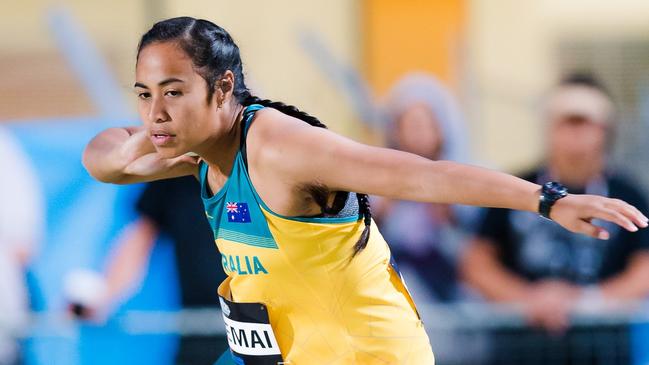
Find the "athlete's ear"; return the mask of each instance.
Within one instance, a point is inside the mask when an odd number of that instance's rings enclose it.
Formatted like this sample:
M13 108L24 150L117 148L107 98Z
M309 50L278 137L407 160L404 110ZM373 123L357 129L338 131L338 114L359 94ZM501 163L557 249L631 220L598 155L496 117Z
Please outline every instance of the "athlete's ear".
M219 108L225 103L230 101L234 90L234 79L235 77L231 70L226 70L216 83L215 90L215 95L217 104L217 108Z

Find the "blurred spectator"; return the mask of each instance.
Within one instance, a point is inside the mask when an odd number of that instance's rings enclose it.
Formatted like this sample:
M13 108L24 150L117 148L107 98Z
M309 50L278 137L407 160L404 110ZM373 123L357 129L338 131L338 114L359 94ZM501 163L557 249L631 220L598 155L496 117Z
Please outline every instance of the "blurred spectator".
M373 198L373 215L380 223L382 233L391 247L392 252L407 283L420 301L448 301L457 297L456 262L461 243L464 238L463 228L470 226L473 216L477 212L474 208ZM424 74L410 74L401 79L389 93L386 105L390 123L387 136L390 147L419 155L434 160L444 159L466 162L466 148L463 122L458 109L451 95L434 77Z
M218 286L225 278L211 229L204 214L198 183L192 175L178 178L147 183L145 189L137 203L138 218L128 226L120 236L116 249L108 262L105 274L107 293L101 308L88 308L92 313L81 313L82 315L101 316L125 299L135 287L145 269L154 244L160 234L167 235L174 243L177 268L181 294L181 305L183 309L218 307L216 292ZM208 336L181 337L180 346L176 364L196 364L211 363L225 350L225 346L220 346L221 338ZM87 309L79 307L80 312Z
M4 128L0 128L0 170L4 175L0 180L0 365L20 363L20 359L18 342L13 339L24 327L28 319L29 303L25 280L25 269L42 238L44 227L44 204L41 190L30 162L12 136Z
M580 344L557 340L569 327L569 314L580 306L592 306L601 303L639 299L649 295L649 231L643 230L633 234L610 224L599 223L611 233L610 241L598 240L566 231L551 221L529 212L517 212L501 209L489 209L476 237L465 251L461 266L464 277L489 300L499 302L516 302L522 304L529 324L556 335L536 338L535 348L548 353L575 350L568 347ZM547 132L547 150L544 162L533 171L524 175L525 179L541 184L548 181L559 181L566 185L571 193L598 194L626 200L643 211L648 211L645 198L630 180L606 167L606 159L614 131L614 108L610 97L601 84L591 76L575 74L564 79L551 94L546 106ZM499 356L493 363L506 363L505 356L516 356L520 359L529 348L497 347L505 343L496 344L494 351ZM523 360L519 363L566 363L570 362L542 360L538 352L531 352L526 355L536 360ZM573 327L566 335L579 330ZM560 354L555 353L555 358L561 358ZM591 350L581 349L582 353Z

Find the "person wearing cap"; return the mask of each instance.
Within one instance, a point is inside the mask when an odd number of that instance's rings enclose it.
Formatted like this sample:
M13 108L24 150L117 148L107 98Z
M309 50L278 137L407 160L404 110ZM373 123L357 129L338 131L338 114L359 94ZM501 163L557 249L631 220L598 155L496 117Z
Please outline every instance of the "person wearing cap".
M611 231L610 240L600 240L577 235L560 229L556 224L535 214L499 209L488 209L476 236L465 251L461 263L461 271L466 281L488 300L496 302L513 302L521 305L530 325L556 335L567 335L576 328L570 326L570 314L577 309L591 308L616 302L637 300L649 295L649 230L632 235L605 224ZM607 166L607 158L614 132L614 106L605 88L593 76L576 74L564 79L551 93L547 101L544 117L547 122L546 151L543 163L533 171L524 175L527 180L537 182L554 180L566 185L570 193L599 194L628 201L645 211L647 206L645 198L629 179ZM519 356L523 353L538 355L538 351L523 347L493 350L500 356ZM544 351L571 351L567 345L563 347ZM495 363L505 363L508 359L500 358ZM537 341L535 346L547 346Z

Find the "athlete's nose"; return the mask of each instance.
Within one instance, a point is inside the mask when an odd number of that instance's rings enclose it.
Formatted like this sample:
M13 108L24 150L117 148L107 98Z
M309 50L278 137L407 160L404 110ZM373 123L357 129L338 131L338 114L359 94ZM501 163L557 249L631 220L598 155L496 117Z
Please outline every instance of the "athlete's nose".
M154 123L161 123L169 121L170 117L165 108L164 101L162 98L153 98L150 107L148 116L150 121Z

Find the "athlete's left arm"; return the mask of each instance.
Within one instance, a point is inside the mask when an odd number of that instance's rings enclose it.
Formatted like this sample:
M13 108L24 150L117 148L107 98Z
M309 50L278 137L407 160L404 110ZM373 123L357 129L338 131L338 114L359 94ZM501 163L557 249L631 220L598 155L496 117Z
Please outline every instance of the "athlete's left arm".
M391 198L426 202L449 203L506 208L536 212L538 208L540 186L504 173L448 161L433 161L405 152L361 144L321 128L314 128L290 118L276 118L272 128L260 127L259 140L263 140L265 161L285 179L298 186L309 184L323 184L334 191L338 190L351 191L384 196ZM631 231L647 226L647 218L634 207L620 200L588 195L570 195L556 202L550 215L553 219L569 230L601 238L608 238L608 232L590 223L590 219L597 218L611 221Z

